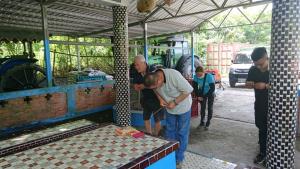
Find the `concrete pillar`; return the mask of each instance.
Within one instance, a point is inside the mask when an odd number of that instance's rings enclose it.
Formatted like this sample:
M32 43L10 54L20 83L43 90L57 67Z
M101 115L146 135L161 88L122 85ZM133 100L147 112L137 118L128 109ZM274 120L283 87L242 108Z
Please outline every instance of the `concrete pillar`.
M128 57L128 25L127 6L116 6L111 9L113 9L113 22L114 44L114 53L115 63L114 61L115 69L115 74L116 106L116 116L117 114L116 120L118 125L123 126L128 126L131 124L130 103L130 95L129 80Z
M294 157L295 153L296 127L297 94L298 66L300 50L299 32L300 24L300 0L273 0L272 21L271 55L270 56L270 82L271 88L269 92L268 132L267 149L267 168L272 169L295 169L295 161Z

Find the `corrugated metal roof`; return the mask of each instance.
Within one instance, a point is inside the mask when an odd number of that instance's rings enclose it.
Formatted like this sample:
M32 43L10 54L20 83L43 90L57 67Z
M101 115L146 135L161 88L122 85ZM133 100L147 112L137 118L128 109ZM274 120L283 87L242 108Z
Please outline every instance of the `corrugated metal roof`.
M136 0L127 0L128 4L128 20L129 24L143 22L145 18L151 15L147 20L148 26L148 36L167 34L176 32L189 31L196 27L204 21L209 18L232 6L253 3L268 3L272 0L264 0L252 2L248 0L177 0L169 6L165 4L163 0L157 0L157 7L153 11L157 12L152 14L139 13L136 8ZM110 7L118 4L122 0L50 0L54 2L47 4L48 16L48 25L50 34L55 35L80 36L87 34L95 37L112 35L111 29L113 25L112 8ZM37 0L0 0L0 28L6 28L8 27L13 30L28 29L39 32L42 30L42 26L41 7ZM138 24L136 24L129 28L129 38L138 38L143 36L143 28ZM0 36L4 36L2 33ZM0 37L2 39L6 37Z

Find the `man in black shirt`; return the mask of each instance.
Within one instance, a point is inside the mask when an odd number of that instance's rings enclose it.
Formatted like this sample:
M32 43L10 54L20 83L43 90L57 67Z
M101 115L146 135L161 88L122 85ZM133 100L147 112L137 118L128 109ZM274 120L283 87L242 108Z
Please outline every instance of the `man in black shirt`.
M251 67L248 73L248 77L246 81L246 86L249 88L253 88L255 92L255 101L254 105L255 113L255 123L259 130L259 138L260 152L256 157L253 163L265 165L266 163L265 159L266 155L267 128L267 122L268 104L268 100L269 78L269 73L268 58L266 48L262 47L258 47L260 48L255 48L251 55L251 57L253 61L255 66Z
M161 126L160 122L163 118L165 109L161 109L160 107L160 103L156 95L152 89L145 89L144 84L144 77L147 73L152 72L153 72L157 69L153 66L148 66L143 55L139 55L135 57L134 61L134 65L137 72L133 75L133 79L134 89L137 91L141 91L142 93L142 97L140 101L143 108L143 117L146 130L149 134L152 134L152 131L150 122L150 118L152 114L154 114L155 126L155 131L154 135L158 135L161 128Z

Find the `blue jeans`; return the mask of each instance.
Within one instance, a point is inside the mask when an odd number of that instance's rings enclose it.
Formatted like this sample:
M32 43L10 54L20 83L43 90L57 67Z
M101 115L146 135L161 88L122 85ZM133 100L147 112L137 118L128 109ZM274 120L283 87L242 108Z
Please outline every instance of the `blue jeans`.
M183 114L177 115L171 114L167 112L166 115L166 130L165 135L166 139L171 140L179 141L179 148L176 152L176 161L178 162L182 162L184 159L184 152L186 149L188 144L189 132L190 126L191 110L189 110L189 111Z

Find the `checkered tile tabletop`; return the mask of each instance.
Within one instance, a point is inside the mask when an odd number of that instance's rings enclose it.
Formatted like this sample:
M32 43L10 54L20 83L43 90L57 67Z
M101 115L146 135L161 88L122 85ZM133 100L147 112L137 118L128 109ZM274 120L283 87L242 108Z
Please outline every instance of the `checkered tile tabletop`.
M80 127L88 125L93 124L93 122L83 119L84 120L78 120L76 121L63 124L50 128L45 129L40 131L22 135L11 139L5 140L0 141L0 149L1 149L19 144L34 140L42 138L46 136L47 136L60 133L66 131L67 131Z
M183 169L233 169L237 167L237 165L229 162L223 161L218 159L205 157L201 155L196 154L189 152L185 152L185 159L183 165Z
M115 125L109 125L94 130L58 141L45 145L11 155L0 158L0 168L77 168L95 168L108 169L120 167L168 143L168 141L146 135L144 138L134 139L136 138L118 136L114 134Z

